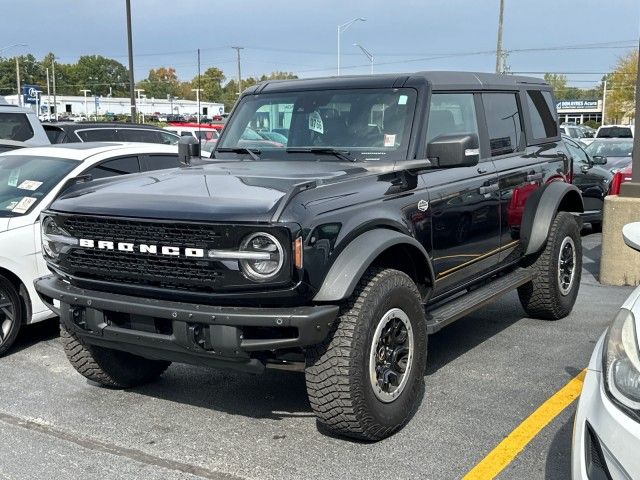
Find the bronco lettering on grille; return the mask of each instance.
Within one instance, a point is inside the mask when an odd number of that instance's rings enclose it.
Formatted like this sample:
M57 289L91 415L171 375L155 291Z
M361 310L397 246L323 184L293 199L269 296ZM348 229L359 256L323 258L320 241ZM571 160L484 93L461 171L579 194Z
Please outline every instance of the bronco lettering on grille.
M205 254L203 249L197 248L170 246L164 246L145 244L136 244L128 242L118 242L88 239L81 239L79 241L79 246L85 248L96 248L100 250L115 250L123 252L137 252L155 255L176 256L182 256L192 258L204 258Z

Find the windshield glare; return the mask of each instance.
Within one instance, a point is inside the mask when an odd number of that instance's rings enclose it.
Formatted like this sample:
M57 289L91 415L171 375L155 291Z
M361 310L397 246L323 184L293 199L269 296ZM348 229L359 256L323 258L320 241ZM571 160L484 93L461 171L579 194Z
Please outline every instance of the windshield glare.
M244 97L226 126L216 149L239 148L260 149L260 159L301 159L299 149L329 148L347 152L361 160L396 160L406 158L416 98L415 90L408 88L325 90L252 95ZM231 158L232 154L216 151L216 158ZM297 152L286 152L287 148L295 148Z
M633 143L632 141L623 141L615 142L617 141L601 142L595 141L588 146L585 150L592 156L619 157L626 157L632 155Z
M20 216L26 214L70 172L78 163L72 160L36 156L14 155L1 155L0 160L0 217Z

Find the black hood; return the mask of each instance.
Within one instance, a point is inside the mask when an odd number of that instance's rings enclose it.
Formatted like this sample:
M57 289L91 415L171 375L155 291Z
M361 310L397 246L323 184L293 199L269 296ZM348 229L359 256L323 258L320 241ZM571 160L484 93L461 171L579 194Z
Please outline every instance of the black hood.
M270 161L238 161L157 171L95 181L77 186L63 195L52 204L51 209L60 212L124 217L206 221L269 222L282 201L299 184L313 181L317 184L330 183L345 177L365 174L367 170L360 165L346 165L335 162L295 161L278 162Z

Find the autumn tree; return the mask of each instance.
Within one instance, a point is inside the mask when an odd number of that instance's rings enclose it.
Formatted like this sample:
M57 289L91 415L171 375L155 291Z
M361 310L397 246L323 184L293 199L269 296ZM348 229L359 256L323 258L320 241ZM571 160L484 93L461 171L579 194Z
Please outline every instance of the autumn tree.
M179 96L180 82L177 76L175 68L170 67L161 67L150 70L147 78L138 83L138 88L145 90L144 94L149 98L166 99L168 95L176 97Z
M607 85L606 114L608 123L619 123L627 119L633 121L635 114L635 109L634 96L638 62L638 52L636 49L625 56L620 58L614 70L608 77Z

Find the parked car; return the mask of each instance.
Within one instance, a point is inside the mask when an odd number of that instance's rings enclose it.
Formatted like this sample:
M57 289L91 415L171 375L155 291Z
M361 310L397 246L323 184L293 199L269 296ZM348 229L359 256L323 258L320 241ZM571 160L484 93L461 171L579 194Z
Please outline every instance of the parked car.
M197 128L203 124L186 122L184 121L168 121L169 128L176 128L174 127L186 128L190 127L193 128ZM206 128L211 128L216 130L220 133L224 126L224 122L213 122L210 124L205 124Z
M0 356L10 348L22 324L36 323L54 315L40 300L33 287L34 279L49 272L41 254L40 227L38 221L41 211L45 209L70 179L87 175L97 179L144 171L178 167L177 147L160 145L87 143L83 145L60 145L24 149L0 154Z
M52 144L83 142L139 142L172 145L177 143L179 136L172 133L151 125L116 122L56 122L54 123L44 123L43 126L49 139Z
M606 168L614 173L619 170L631 164L633 148L633 139L617 138L600 138L595 140L584 149L592 158L599 159L597 163L602 163Z
M20 142L33 146L42 145L47 145L51 143L48 138L36 114L33 110L26 108L22 108L8 103L0 96L0 140Z
M595 136L596 139L605 138L633 138L634 126L632 125L603 125L597 129Z
M619 170L614 174L611 182L610 193L612 195L619 195L622 183L628 182L632 180L632 164L631 164Z
M625 301L611 325L598 341L588 366L574 421L572 449L572 476L574 480L605 479L640 479L640 335L640 286ZM626 245L640 252L640 223L633 223L625 226L622 232Z
M600 231L602 227L602 214L605 197L609 194L614 174L610 170L606 168L606 159L603 157L591 157L585 150L583 145L566 136L563 136L563 141L569 152L573 162L572 183L580 189L583 198L584 212L581 214L582 220L591 224L593 231Z
M188 126L185 124L177 124L165 127L164 129L179 136L192 136L200 140L208 142L215 142L219 137L219 130L208 125Z
M413 74L294 80L260 83L243 92L218 141L214 160L198 165L89 186L77 185L55 201L41 216L45 260L54 274L35 282L42 300L61 315L63 344L72 365L81 375L109 387L130 387L157 379L173 361L260 373L267 367L304 370L311 407L321 425L335 433L368 440L387 438L408 422L422 395L429 335L503 294L516 289L527 316L555 321L570 314L580 287L582 252L578 213L584 209L578 188L568 183L570 164L560 137L551 86L537 78L464 72L425 72ZM264 120L264 111L291 112L290 119L276 115L272 123L288 129L288 145L264 140L246 126ZM181 158L199 146L185 138ZM438 232L459 230L465 225L456 242Z
M580 140L587 137L586 133L579 125L569 124L564 124L560 125L561 134L565 135L571 138L576 140Z

